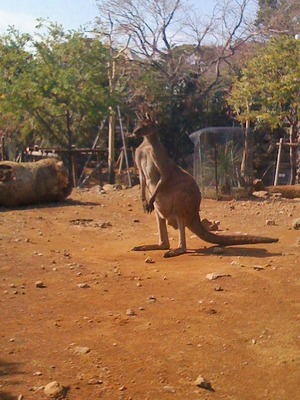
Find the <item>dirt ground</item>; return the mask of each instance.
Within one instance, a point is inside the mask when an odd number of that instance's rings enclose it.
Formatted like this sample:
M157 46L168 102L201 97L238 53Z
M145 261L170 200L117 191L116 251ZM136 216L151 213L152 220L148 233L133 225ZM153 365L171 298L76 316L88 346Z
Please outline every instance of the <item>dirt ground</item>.
M279 243L225 248L224 254L214 254L210 245L187 233L189 249L197 249L177 258L165 259L160 251L131 252L133 246L157 242L157 232L154 215L143 214L137 186L131 189L109 191L101 195L97 189L74 191L65 203L21 208L14 210L0 209L0 287L0 400L23 399L45 399L44 386L53 380L68 388L66 398L72 400L106 399L111 400L201 400L206 399L221 400L299 400L300 365L299 282L300 231L292 229L292 220L300 217L300 200L268 199L229 201L203 200L201 218L220 221L220 228L226 232L242 232L279 237ZM201 375L211 384L210 390L196 386L195 381ZM209 280L206 275L215 272L227 275L216 280ZM177 232L170 228L171 244L177 246ZM36 281L42 281L44 287L36 287ZM267 220L274 221L275 225L266 225ZM150 256L154 263L144 262Z

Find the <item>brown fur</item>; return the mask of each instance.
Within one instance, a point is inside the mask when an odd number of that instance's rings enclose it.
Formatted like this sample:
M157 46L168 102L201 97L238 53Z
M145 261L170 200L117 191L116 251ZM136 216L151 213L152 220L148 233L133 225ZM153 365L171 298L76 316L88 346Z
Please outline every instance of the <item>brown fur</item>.
M179 167L175 163L168 155L164 147L159 138L155 125L152 121L144 119L133 132L136 137L143 137L143 141L136 151L136 163L138 167L141 187L141 193L142 201L145 212L150 212L155 211L159 232L159 241L158 245L145 245L136 247L132 250L139 251L165 249L170 249L166 223L179 230L179 240L178 247L173 250L168 250L163 256L168 257L176 256L186 252L186 243L185 228L188 228L200 238L208 242L225 246L230 245L252 244L257 243L270 243L278 241L278 239L264 237L245 235L217 235L207 231L201 222L199 215L199 211L201 199L201 194L195 181L191 175ZM150 195L148 202L146 198L146 188Z

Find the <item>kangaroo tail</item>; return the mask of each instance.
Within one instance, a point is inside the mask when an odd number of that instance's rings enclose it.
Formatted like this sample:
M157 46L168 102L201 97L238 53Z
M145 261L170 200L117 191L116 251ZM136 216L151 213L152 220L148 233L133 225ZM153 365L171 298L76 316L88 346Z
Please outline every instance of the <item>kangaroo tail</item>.
M217 235L205 229L201 221L199 215L196 219L195 217L192 222L186 227L190 230L195 234L201 239L207 242L211 243L225 246L234 245L251 244L264 243L271 243L278 242L277 238L264 237L248 235Z

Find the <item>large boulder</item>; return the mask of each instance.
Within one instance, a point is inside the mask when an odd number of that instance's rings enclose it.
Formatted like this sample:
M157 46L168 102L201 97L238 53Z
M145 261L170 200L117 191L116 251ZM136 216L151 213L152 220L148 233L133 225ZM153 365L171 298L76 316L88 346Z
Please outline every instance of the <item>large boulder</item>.
M0 206L11 207L39 203L63 201L72 191L72 187L70 178L61 161L50 159L45 159L37 162L20 163L5 161L0 162Z

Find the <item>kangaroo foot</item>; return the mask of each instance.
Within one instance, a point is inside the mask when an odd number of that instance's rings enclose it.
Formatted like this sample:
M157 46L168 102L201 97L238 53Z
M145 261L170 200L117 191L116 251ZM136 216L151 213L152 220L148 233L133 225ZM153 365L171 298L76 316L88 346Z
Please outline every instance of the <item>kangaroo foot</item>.
M137 246L133 248L132 247L132 251L142 251L161 250L165 250L169 249L169 245L140 245L142 246Z
M172 249L167 251L164 255L165 258L175 257L186 253L186 249L184 248L178 248L176 249Z

